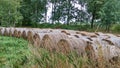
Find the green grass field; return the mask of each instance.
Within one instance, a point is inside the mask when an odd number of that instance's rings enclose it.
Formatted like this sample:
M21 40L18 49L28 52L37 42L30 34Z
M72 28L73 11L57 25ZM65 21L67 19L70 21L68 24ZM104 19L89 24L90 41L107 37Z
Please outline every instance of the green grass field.
M104 62L105 61L100 61L100 63L94 62L91 60L87 59L87 57L83 57L85 58L79 56L74 53L71 53L67 55L65 55L58 53L54 52L50 52L44 49L40 48L36 48L23 39L14 38L12 37L8 37L0 36L0 68L97 68L95 67L100 68L119 68L120 63L118 62L113 64Z
M16 68L24 66L27 62L28 63L30 55L31 55L30 50L29 51L27 44L28 46L28 42L22 39L19 39L10 37L6 37L0 36L0 68Z

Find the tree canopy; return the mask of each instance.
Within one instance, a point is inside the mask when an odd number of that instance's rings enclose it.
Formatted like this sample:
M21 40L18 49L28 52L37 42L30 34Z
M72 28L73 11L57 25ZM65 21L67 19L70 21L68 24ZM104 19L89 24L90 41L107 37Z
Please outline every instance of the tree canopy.
M0 25L9 26L15 26L17 24L24 26L29 26L39 24L41 22L53 23L60 22L58 23L64 22L64 24L71 25L69 24L74 24L87 23L91 25L91 28L95 27L94 26L98 21L105 25L109 25L109 28L111 24L119 23L120 17L120 1L118 0L0 0ZM48 18L48 14L49 16L51 18ZM52 12L49 14L48 13L48 12ZM50 9L52 10L49 10Z

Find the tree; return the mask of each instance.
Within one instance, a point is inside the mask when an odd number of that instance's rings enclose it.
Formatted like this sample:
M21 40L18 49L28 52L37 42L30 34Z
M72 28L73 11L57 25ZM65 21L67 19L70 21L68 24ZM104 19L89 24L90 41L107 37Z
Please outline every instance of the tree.
M100 12L103 5L105 4L106 0L86 0L87 4L88 13L91 14L91 19L92 17L91 22L91 28L95 27L94 26L94 21L98 19L100 19L100 15L99 12Z
M71 21L75 20L75 21L82 21L84 19L84 17L86 17L85 15L86 15L86 12L83 11L83 10L81 10L75 7L75 3L78 2L76 0L59 0L59 1L54 1L53 5L54 4L53 6L54 6L54 8L52 12L52 17L51 18L53 21L58 21L59 22L59 21L64 21L65 24L69 25ZM76 3L80 5L79 3ZM83 14L82 14L83 13ZM82 16L83 15L83 16Z
M120 6L119 8L120 4L120 1L118 0L113 0L115 1L111 0L107 0L105 4L103 6L100 13L101 17L101 20L106 27L106 31L109 31L111 24L115 24L115 23L120 21Z
M44 16L44 13L46 13L46 8L47 0L23 0L22 4L21 2L22 7L21 8L21 12L23 16L23 25L28 26L32 24L36 24L40 22Z
M21 21L22 17L22 16L19 11L20 5L21 0L0 0L0 19L1 25L8 26L16 26L14 25Z

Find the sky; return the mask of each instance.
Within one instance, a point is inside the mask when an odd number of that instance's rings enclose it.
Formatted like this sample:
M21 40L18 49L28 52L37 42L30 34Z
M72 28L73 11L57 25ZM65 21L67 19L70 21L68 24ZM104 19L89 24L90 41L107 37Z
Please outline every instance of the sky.
M52 14L52 3L50 3L46 6L48 7L47 18L47 22L51 21L50 20L50 18ZM81 5L76 3L73 3L74 7L79 9L80 10L86 11L86 6L81 7ZM62 23L63 23L63 22L62 21Z

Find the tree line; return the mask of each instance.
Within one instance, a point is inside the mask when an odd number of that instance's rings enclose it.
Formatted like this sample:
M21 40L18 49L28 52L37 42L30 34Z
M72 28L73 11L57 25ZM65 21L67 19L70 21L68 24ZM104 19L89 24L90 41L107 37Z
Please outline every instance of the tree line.
M96 25L102 25L106 27L106 29L110 29L108 28L113 24L119 23L120 19L120 0L0 0L0 25L3 26L16 26L16 24L20 26L27 26L36 25L40 23L41 22L47 23L51 23L53 24L63 22L65 24L69 25L73 24L77 25L82 24L90 24L91 28L92 28ZM50 8L50 3L51 5L51 10L52 8L51 14L49 20L50 21L47 21L48 15L48 8Z

